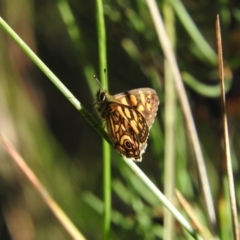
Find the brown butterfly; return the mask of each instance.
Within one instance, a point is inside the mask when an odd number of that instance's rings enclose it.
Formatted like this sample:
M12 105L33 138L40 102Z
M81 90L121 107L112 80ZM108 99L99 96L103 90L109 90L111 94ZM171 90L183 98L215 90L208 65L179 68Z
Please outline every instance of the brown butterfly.
M105 119L108 132L113 145L117 149L121 155L138 162L142 161L142 154L144 153L147 146L147 141L150 129L154 121L158 109L159 101L156 91L150 88L139 88L115 95L111 95L105 91L101 90L97 91L97 108L102 118Z

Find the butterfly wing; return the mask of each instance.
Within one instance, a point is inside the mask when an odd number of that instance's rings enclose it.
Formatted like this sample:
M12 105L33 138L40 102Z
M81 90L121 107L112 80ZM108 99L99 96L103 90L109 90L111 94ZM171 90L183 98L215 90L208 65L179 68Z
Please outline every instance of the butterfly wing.
M129 90L131 91L121 93L113 96L119 102L125 105L128 105L134 108L143 115L146 121L149 128L151 128L158 110L159 100L156 91L150 88L138 88L140 89Z
M142 154L144 153L147 146L147 140L149 133L149 131L154 121L158 108L159 102L157 94L154 89L146 88L141 88L118 94L113 96L109 94L105 91L99 90L97 93L97 108L101 115L101 117L105 119L108 132L111 140L115 148L123 155L135 161L142 161Z
M134 108L130 106L118 103L112 102L109 103L110 113L106 119L106 123L109 135L112 142L115 148L122 154L128 158L132 159L136 161L141 161L141 156L145 151L147 144L146 144L149 132L149 129L146 121L142 114L140 113Z

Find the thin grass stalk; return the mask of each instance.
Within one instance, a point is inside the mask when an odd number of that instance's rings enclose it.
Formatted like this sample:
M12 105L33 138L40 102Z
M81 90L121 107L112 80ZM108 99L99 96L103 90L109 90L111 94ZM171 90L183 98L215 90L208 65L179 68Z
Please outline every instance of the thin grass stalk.
M222 51L221 32L220 26L219 15L217 15L216 24L216 33L217 43L218 57L219 71L219 75L221 90L221 97L222 115L223 133L224 149L226 162L227 170L228 186L229 194L231 209L232 224L234 237L235 240L240 240L238 221L236 198L235 191L233 174L232 170L232 166L229 140L228 127L226 109L225 91L224 80L223 59Z
M134 162L129 160L130 159L123 158L125 162L133 171L142 181L153 193L164 205L175 217L186 231L196 239L202 239L202 237L196 233L189 223L187 221L180 213L171 203L160 191L151 181L141 170L141 169L137 167L137 166Z
M176 104L174 83L172 73L168 63L165 59L164 64L165 86L165 125L164 158L164 193L167 198L172 202L174 202L175 196L174 192L175 186L175 128L176 108ZM175 41L174 14L169 0L165 0L163 6L163 11L165 23L166 30L168 34L170 40L173 46ZM164 240L168 240L175 239L174 232L174 217L165 207L164 212Z
M68 217L58 205L51 197L47 191L36 176L29 167L24 160L19 154L16 150L3 135L0 135L0 137L4 147L15 163L19 168L28 180L33 187L43 200L52 212L62 225L64 229L68 232L72 239L79 240L85 240L85 238Z
M196 212L194 210L191 205L181 194L177 189L176 192L176 193L178 200L180 203L182 207L185 211L191 220L191 221L194 226L198 231L204 238L205 239L209 240L213 240L214 238L209 231L201 222L197 217L198 216Z
M181 105L186 121L190 137L190 141L193 145L194 152L197 163L203 194L206 206L207 215L211 226L212 231L216 231L216 216L208 178L206 169L196 129L191 111L186 93L177 64L177 63L164 28L163 21L162 19L156 3L154 0L146 0L148 6L154 23L159 40L161 46L165 56L168 61L172 71L174 77L176 89L178 94Z
M110 237L111 211L111 161L110 146L103 138L103 181L104 203L104 214L103 239L108 240ZM100 78L104 89L108 89L108 82L107 75L104 70L105 69L107 68L106 37L105 23L104 18L103 3L101 0L97 0L96 2L97 20L98 38L99 56L99 60Z

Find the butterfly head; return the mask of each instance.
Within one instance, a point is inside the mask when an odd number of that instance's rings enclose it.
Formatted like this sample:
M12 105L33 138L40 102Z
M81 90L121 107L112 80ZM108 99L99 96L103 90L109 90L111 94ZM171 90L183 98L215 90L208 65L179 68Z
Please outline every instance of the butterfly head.
M107 92L100 89L96 92L98 93L96 94L97 102L100 104L104 102L105 100L106 102L107 96Z
M110 113L109 108L110 110L110 103L114 101L114 99L107 91L99 89L97 92L96 96L97 102L96 101L97 107L97 109L100 113L101 117L105 119Z

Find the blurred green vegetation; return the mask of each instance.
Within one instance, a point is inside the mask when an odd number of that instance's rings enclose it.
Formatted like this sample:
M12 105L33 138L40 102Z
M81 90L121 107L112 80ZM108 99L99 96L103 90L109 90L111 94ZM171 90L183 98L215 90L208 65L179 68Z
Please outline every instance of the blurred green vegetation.
M42 73L0 28L0 131L4 133L16 147L53 197L87 239L102 239L103 213L102 165L101 139L98 134ZM218 82L214 51L216 43L215 36L215 22L216 14L220 13L223 41L223 49L226 67L226 80L229 87L227 95L227 105L236 194L239 200L239 170L240 144L239 140L240 64L240 20L239 2L220 1L186 1L182 3L200 34L213 51L208 55L204 53L207 47L199 45L192 36L195 32L185 21L190 22L185 13L176 11L175 29L176 33L176 52L179 68L186 78L186 87L203 150L218 220L217 231L221 239L230 239L232 225L229 210L224 159L221 140L221 109L216 86ZM42 60L61 80L84 106L94 113L95 93L99 87L92 75L104 70L98 68L98 49L95 1L69 1L69 10L63 1L47 1L9 0L0 2L0 14L6 21L37 54ZM139 166L159 188L163 190L164 164L164 103L165 99L163 66L164 59L149 11L144 1L109 1L104 1L105 18L107 33L108 73L110 93L114 94L140 87L153 87L159 94L160 104L157 118L151 130L147 150ZM0 168L1 216L1 239L12 239L16 231L27 239L71 239L30 185L14 165L4 150L0 147L1 161ZM163 206L124 163L116 152L112 149L112 216L111 239L163 239ZM209 227L196 167L183 116L179 105L177 104L174 151L176 155L175 173L176 187L190 203L205 226ZM184 239L189 238L176 221L175 228L175 239ZM181 209L176 200L174 204ZM160 10L163 4L159 1Z

